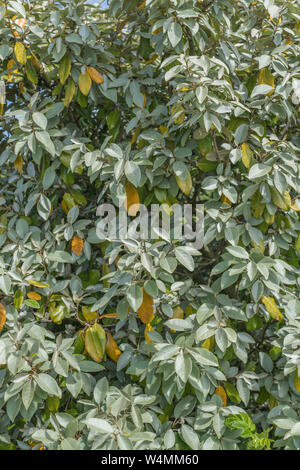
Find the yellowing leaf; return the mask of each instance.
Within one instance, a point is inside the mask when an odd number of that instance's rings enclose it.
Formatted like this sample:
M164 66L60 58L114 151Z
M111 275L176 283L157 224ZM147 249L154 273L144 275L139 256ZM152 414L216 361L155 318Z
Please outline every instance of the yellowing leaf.
M84 244L84 240L77 235L75 235L72 240L72 250L77 256L81 256L81 255L83 248Z
M218 386L215 391L215 394L219 396L222 400L223 402L223 406L226 407L227 403L227 397L225 389L221 386Z
M15 292L14 297L14 306L18 311L21 306L22 306L23 302L23 294L22 290L19 289Z
M152 341L147 334L149 332L154 331L154 328L150 325L152 324L148 323L145 328L144 332L144 336L147 343L151 343Z
M136 216L137 212L138 212L139 208L140 201L138 192L132 184L128 182L128 183L125 184L125 190L126 194L125 207L127 212L129 216Z
M166 137L169 137L168 128L168 127L164 125L160 125L159 128L161 134Z
M106 333L107 337L106 346L105 350L107 355L115 362L117 362L121 354L121 352L116 342L109 331Z
M273 224L275 219L275 215L273 214L274 215L269 214L269 213L266 208L264 211L264 218L265 222L269 225L272 225Z
M64 200L61 202L61 204L62 208L66 215L67 214L68 214L69 209L68 208Z
M23 43L20 42L16 42L14 49L14 52L17 60L20 64L25 65L27 61L26 49Z
M298 375L297 371L295 371L294 382L295 387L298 392L300 392L300 377Z
M171 115L174 116L174 120L175 124L180 125L184 122L185 118L185 111L183 106L178 104L174 104L171 108Z
M85 347L84 335L83 330L79 330L76 337L74 344L74 354L83 354Z
M106 345L106 337L105 330L98 323L86 329L85 334L85 347L88 353L94 361L99 362L103 359L105 351Z
M103 287L108 288L110 287L110 283L109 279L107 279L103 278L111 272L109 266L107 264L103 264L102 267L102 277Z
M285 211L289 211L291 204L291 199L289 194L286 190L282 195L276 188L272 187L271 190L271 198L274 205Z
M265 209L265 203L261 203L262 197L259 191L256 191L252 197L251 202L252 215L256 218L260 218L263 214Z
M182 319L184 316L184 312L182 308L178 305L173 310L173 314L172 319ZM176 330L170 329L171 334L176 332Z
M271 72L268 68L264 68L260 70L258 74L258 81L257 79L258 84L265 84L273 87L274 89L275 87L275 81L274 77ZM271 90L267 95L267 96L271 96L274 92L274 90Z
M185 178L183 179L182 180L179 176L175 175L175 177L177 184L183 193L187 195L189 194L193 186L192 184L192 180L190 172L187 169L186 173L187 173Z
M67 83L65 88L65 92L64 103L65 107L68 107L72 100L75 92L75 85L74 81L70 78Z
M262 302L265 306L266 309L272 318L278 320L278 321L282 321L283 317L275 302L274 298L270 297L263 296L262 298Z
M299 233L296 239L295 246L296 251L300 254L300 233Z
M92 81L89 74L87 73L82 73L79 75L78 82L79 88L82 94L86 96L87 96L90 90L92 83Z
M81 310L84 318L87 322L94 322L97 318L98 314L97 311L93 312L91 311L91 307L87 306L82 306Z
M269 399L269 406L270 410L273 409L276 405L277 407L277 402L274 396L270 394Z
M33 291L31 291L27 293L27 297L32 300L37 300L37 301L41 300L42 296L41 298L41 295Z
M143 287L143 298L142 303L140 307L137 312L139 317L142 322L146 324L150 323L153 318L154 314L153 299L145 290Z
M246 168L248 169L250 168L252 159L253 153L248 144L244 143L243 143L241 147L242 151L242 161Z
M14 163L14 168L20 173L22 172L23 164L23 160L21 155L18 155Z
M104 79L102 75L93 67L88 66L87 68L86 66L86 70L92 81L93 81L98 84L102 84L104 81Z
M210 336L212 337L205 339L201 346L201 347L206 349L210 351L213 351L215 343L215 339L214 336Z
M2 303L0 303L0 330L2 330L6 322L6 309Z
M33 280L30 280L27 282L31 285L35 285L33 286L41 288L50 287L50 285L46 283L41 282Z
M71 62L69 57L68 54L65 54L63 58L61 60L59 64L59 69L58 71L59 73L60 82L63 86L71 72Z

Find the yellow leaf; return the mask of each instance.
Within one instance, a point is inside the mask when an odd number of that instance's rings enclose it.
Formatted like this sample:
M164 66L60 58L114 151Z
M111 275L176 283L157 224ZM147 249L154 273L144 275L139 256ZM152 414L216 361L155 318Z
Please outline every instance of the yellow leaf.
M193 186L192 184L192 180L190 172L187 170L186 178L182 179L179 176L175 175L175 177L177 184L183 193L187 195L189 194Z
M129 216L136 216L137 212L138 212L139 208L140 201L138 192L132 184L128 182L128 183L125 184L125 190L126 194L125 207L127 212Z
M98 324L96 324L86 329L85 334L85 347L87 351L91 358L97 362L101 362L104 356L106 344L106 337L105 330Z
M48 287L49 289L50 285L49 284L33 280L29 280L28 283L31 285L35 285L33 286L43 288Z
M221 202L224 203L228 204L230 207L232 204L232 203L223 193L221 196Z
M117 362L121 354L121 352L116 342L109 331L106 333L107 337L106 346L105 350L107 355L115 362Z
M104 314L99 317L99 319L106 318L116 318L117 316L117 314L115 313L106 313L108 314Z
M62 208L66 215L67 214L68 214L69 209L68 208L64 200L61 202L61 204Z
M222 400L223 402L223 406L226 407L227 403L227 397L225 389L221 386L218 386L215 391L215 394L219 396Z
M41 298L41 295L33 291L31 291L27 293L27 297L32 300L37 300L37 301L41 300L42 296Z
M210 336L212 337L206 339L202 344L201 347L206 349L210 351L213 351L215 343L215 339L214 336Z
M262 298L262 302L265 306L266 309L272 318L278 320L278 321L282 321L283 317L275 302L274 298L270 297L263 296Z
M242 149L242 161L245 167L248 169L250 168L252 159L253 153L248 144L244 143L243 143L241 147Z
M295 371L294 382L295 387L298 392L300 392L300 377L298 375L297 371Z
M151 64L152 63L157 59L158 55L156 54L154 54L150 59L145 62L145 65Z
M271 72L268 68L264 68L260 70L258 74L258 81L257 79L258 84L265 84L273 87L274 89L275 87L275 81L274 77ZM271 90L267 95L267 96L271 96L274 92L274 90Z
M143 298L142 303L140 307L137 312L139 317L142 322L146 324L150 323L153 318L154 314L153 299L145 290L146 289L142 288L143 292Z
M84 240L77 235L75 235L72 240L72 250L77 256L81 256L82 250L83 250Z
M7 66L7 70L14 69L9 72L8 71L7 78L8 76L8 81L12 81L14 74L16 74L18 73L18 69L15 67L17 66L16 62L12 59L8 61Z
M97 318L98 314L97 311L93 312L91 311L91 307L87 306L82 306L81 311L83 316L87 322L94 322Z
M139 5L137 9L138 11L142 10L145 6L146 5L146 1L143 2Z
M17 60L20 64L25 65L27 61L26 49L23 43L20 42L16 42L14 49L14 52Z
M154 331L154 328L150 325L152 324L148 323L145 328L144 332L144 336L147 343L151 343L152 341L147 334L149 332Z
M293 203L292 202L290 207L292 207L290 208L297 212L300 211L300 200L298 199L299 200L295 200Z
M87 96L90 90L92 83L92 81L89 74L87 73L82 73L79 75L78 82L79 88L82 94L86 96Z
M44 450L44 445L40 442L32 441L28 441L29 446L33 449L34 448L38 446L40 446L39 450Z
M0 330L2 330L6 322L6 309L2 303L0 303Z
M17 169L20 174L22 172L23 164L23 160L21 155L18 155L14 163L14 168Z
M63 58L61 60L59 64L59 69L58 71L59 73L60 82L63 86L71 72L71 62L69 57L66 53Z
M98 84L102 84L104 81L104 79L102 75L93 67L88 66L87 68L86 66L86 70L92 81L93 81Z
M68 107L72 100L75 92L75 85L74 81L70 78L67 83L66 87L65 88L65 92L64 103L65 107Z

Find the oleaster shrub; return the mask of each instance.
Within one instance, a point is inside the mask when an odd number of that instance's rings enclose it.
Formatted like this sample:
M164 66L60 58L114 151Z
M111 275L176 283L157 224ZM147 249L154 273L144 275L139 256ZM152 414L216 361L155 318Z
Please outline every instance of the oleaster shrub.
M300 118L300 0L110 0L108 7L79 0L6 0L0 2L0 400L0 449L236 449L300 449L300 312L299 289L300 229ZM126 207L128 221L137 221L139 205L163 204L163 211L172 213L173 204L204 205L204 246L193 249L186 239L168 239L162 232L146 240L131 238L112 239L98 236L99 204L112 204L117 213Z

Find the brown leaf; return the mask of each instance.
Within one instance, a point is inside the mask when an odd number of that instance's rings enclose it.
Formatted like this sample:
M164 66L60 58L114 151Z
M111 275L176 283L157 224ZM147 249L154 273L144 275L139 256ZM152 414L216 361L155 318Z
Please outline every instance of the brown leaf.
M75 235L72 240L72 250L77 256L81 256L82 250L83 250L84 240L77 235Z
M153 318L154 314L153 299L143 288L143 298L142 303L140 307L137 312L139 317L142 322L146 324L150 323Z
M6 320L6 310L3 304L1 302L0 304L0 330L2 330L5 324Z

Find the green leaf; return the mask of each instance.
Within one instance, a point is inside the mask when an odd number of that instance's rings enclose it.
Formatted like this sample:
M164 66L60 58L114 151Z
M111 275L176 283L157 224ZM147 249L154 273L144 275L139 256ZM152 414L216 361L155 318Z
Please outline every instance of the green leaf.
M50 395L54 395L60 398L61 398L62 394L61 391L54 378L48 374L44 373L40 373L34 377L34 379L40 388L46 392Z

